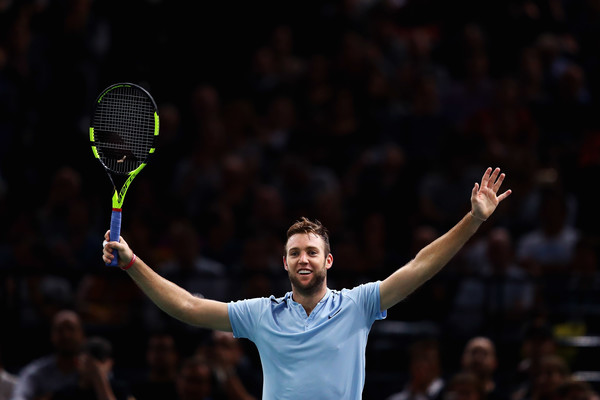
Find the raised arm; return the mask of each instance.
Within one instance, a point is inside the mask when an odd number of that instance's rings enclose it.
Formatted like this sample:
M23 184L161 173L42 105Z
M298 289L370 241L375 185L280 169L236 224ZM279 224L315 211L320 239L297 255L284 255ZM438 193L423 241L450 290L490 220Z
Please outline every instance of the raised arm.
M228 331L232 330L229 319L227 304L222 302L201 298L194 296L186 290L159 275L138 257L134 258L134 254L122 236L119 242L106 242L103 252L103 259L105 263L113 259L112 249L116 249L119 253L119 267L123 268L131 264L126 271L138 286L156 305L168 314L181 321L188 324L215 330ZM104 237L109 241L109 231Z
M464 216L461 221L446 233L419 251L415 258L396 271L380 284L380 296L381 310L386 310L399 302L440 271L474 234L482 223L494 212L498 204L512 193L510 189L500 195L496 195L505 177L498 169L487 168L481 180L481 184L475 183L471 195L471 211Z

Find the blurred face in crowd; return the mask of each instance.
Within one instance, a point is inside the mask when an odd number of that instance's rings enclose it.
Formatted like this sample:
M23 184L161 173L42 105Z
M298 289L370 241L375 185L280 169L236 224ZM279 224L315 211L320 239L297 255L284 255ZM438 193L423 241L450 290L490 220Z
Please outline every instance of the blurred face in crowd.
M567 366L563 360L556 356L547 356L540 361L539 368L535 376L535 386L539 394L550 394L559 387L562 383L566 381L568 374Z
M160 374L167 374L173 371L177 368L178 356L176 349L174 340L172 336L164 334L152 336L149 341L146 356L147 362L151 369Z
M489 339L481 337L477 337L469 341L465 347L462 359L463 368L481 377L487 377L492 375L497 366L497 363L494 344Z
M84 340L84 333L80 318L75 312L69 311L61 311L54 317L51 330L51 340L58 354L67 357L77 355L81 350Z
M212 375L211 370L208 364L199 362L195 362L184 365L179 373L176 383L178 393L180 397L180 400L201 400L207 398L211 395L212 387Z
M333 256L329 253L325 253L325 244L322 238L316 234L310 233L299 233L291 236L288 240L286 246L286 254L284 258L284 266L287 271L293 288L300 293L304 295L311 295L321 290L326 283L327 270L332 266L333 260Z
M446 392L444 396L444 400L481 400L486 397L481 382L473 373L467 372L461 372L454 376L448 383L446 388Z
M217 362L230 366L235 366L242 360L243 353L239 340L234 337L232 332L214 331L213 333L214 349Z
M417 353L411 356L410 371L413 389L419 391L425 390L440 374L439 355L438 350L434 348L424 348Z

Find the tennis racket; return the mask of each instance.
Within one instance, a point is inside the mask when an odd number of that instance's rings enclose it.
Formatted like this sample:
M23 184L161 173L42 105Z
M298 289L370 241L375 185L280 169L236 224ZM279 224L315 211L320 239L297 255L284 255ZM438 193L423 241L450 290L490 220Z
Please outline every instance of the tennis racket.
M149 92L137 85L130 83L117 83L108 87L99 95L94 104L89 132L91 145L94 156L98 159L106 171L114 188L112 199L112 210L110 228L110 241L119 241L121 228L122 208L126 193L132 181L146 165L151 155L155 152L157 139L159 132L159 118L156 104ZM117 266L118 262L118 253L114 252L115 258L106 265Z

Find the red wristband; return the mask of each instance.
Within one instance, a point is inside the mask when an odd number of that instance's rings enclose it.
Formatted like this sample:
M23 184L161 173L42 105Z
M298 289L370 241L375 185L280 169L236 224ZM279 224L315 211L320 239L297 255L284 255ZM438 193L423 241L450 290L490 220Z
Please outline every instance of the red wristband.
M130 261L126 266L120 268L123 270L128 270L133 264L136 260L137 258L135 254L134 253Z

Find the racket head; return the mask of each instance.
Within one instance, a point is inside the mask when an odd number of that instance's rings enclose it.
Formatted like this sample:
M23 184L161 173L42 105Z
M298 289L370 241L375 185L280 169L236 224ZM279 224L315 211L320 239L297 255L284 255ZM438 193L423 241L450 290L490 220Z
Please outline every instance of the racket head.
M140 86L132 83L116 83L103 90L97 98L94 104L90 126L90 138L93 154L110 174L121 175L128 175L139 172L146 164L151 155L155 152L157 138L159 131L159 118L156 104L149 92Z
M119 241L121 226L121 209L125 195L132 181L144 167L155 150L159 129L159 118L156 104L149 92L140 86L132 83L116 83L103 90L94 103L89 132L90 141L93 153L105 169L114 187L110 233L110 241ZM118 266L118 252L112 251L115 257L108 265ZM118 183L121 189L116 189Z

